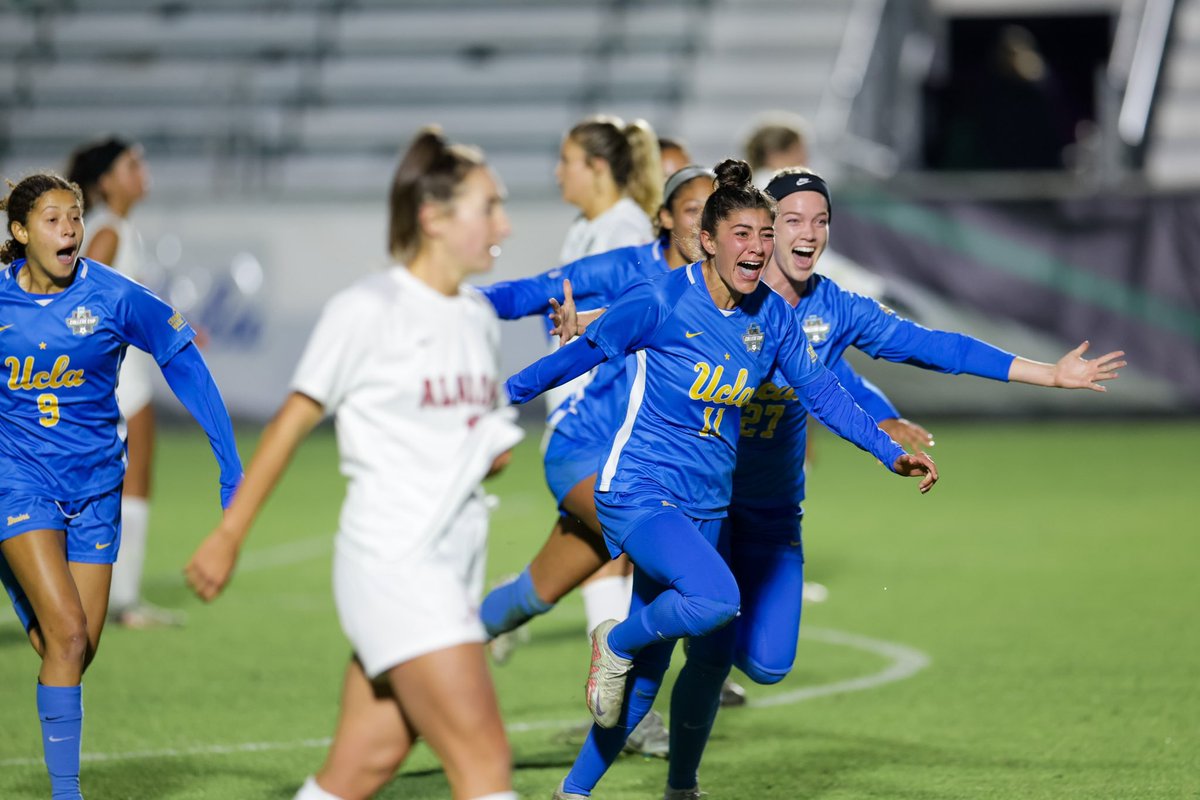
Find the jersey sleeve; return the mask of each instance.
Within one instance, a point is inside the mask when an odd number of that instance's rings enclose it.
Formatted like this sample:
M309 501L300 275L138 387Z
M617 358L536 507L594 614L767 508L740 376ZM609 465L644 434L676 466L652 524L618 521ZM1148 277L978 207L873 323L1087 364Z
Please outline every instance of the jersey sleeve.
M492 304L500 318L512 320L539 314L548 314L551 310L549 298L563 299L563 280L570 279L576 304L586 308L601 307L620 292L629 282L639 263L637 256L639 248L628 247L588 256L534 276L477 287Z
M649 342L670 313L670 309L660 290L663 281L651 281L637 285L622 295L594 322L585 331L584 336L603 351L608 358L615 358L644 348Z
M881 389L857 373L845 359L839 358L832 363L827 365L855 401L860 406L877 421L900 418L901 414Z
M335 296L324 308L295 371L291 385L292 390L306 395L324 406L326 413L333 413L354 385L364 364L369 337L378 316L373 303L361 292L351 291Z
M195 332L182 315L147 289L131 281L123 303L124 315L124 338L130 344L150 354L161 367L195 338Z
M797 388L798 397L809 412L831 431L873 455L890 470L905 452L900 446L878 427L874 419L859 407L831 371L818 364L818 375Z
M903 319L871 299L845 293L850 299L850 314L855 331L854 346L874 357L950 374L969 374L1006 382L1014 355L973 337L959 333L929 329L911 321Z
M199 350L190 343L161 367L162 373L172 391L205 432L219 467L220 496L222 508L228 508L242 476L242 466L236 445L232 423L221 394Z

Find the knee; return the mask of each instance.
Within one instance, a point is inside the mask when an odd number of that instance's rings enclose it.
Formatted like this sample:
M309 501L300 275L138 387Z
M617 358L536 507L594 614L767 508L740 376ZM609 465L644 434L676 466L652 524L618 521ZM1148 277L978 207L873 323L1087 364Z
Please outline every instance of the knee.
M705 596L696 595L685 597L680 613L688 636L702 636L723 627L732 621L738 614L740 600L736 586L733 584L732 590Z
M757 684L768 685L776 684L783 680L790 672L792 667L792 661L771 663L764 663L754 658L747 653L739 651L736 658L736 665L747 677Z
M43 626L40 631L45 651L45 657L83 666L90 660L91 655L85 620L81 616L77 618L73 616L58 621L50 632Z

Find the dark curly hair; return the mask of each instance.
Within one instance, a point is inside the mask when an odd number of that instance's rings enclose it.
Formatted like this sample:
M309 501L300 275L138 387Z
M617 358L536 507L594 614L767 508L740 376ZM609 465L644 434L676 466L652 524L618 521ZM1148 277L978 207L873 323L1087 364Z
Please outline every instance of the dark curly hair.
M13 221L27 227L29 215L43 194L50 191L63 190L73 192L82 210L84 203L83 194L79 186L55 173L38 173L26 177L16 184L9 181L10 191L7 197L0 200L0 209L7 212L8 223L7 232L11 235L0 247L0 263L8 264L25 256L25 245L11 237Z

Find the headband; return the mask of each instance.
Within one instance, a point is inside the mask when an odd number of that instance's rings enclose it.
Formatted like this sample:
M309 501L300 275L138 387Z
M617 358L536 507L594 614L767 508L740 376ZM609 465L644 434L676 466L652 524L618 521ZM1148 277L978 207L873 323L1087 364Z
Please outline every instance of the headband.
M683 185L696 178L705 177L715 181L715 173L710 169L696 165L689 165L679 169L668 178L665 184L663 195L663 207L668 206L673 195Z
M789 172L776 175L768 184L765 191L778 202L787 196L795 192L806 191L816 192L824 196L828 205L830 219L832 215L832 204L829 190L827 185L821 177L813 173Z

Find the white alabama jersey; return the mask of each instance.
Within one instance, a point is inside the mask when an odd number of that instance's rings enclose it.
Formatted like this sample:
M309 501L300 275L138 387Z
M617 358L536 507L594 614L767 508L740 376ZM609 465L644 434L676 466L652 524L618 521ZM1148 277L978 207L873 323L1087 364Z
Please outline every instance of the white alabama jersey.
M560 255L560 264L567 264L578 259L623 247L647 244L654 239L653 226L645 213L631 198L623 197L612 207L592 220L579 216L568 229ZM547 410L550 415L568 398L583 391L590 379L590 372L561 386L545 391ZM550 339L550 353L558 349L558 338L554 335Z
M143 280L143 242L135 226L128 219L115 215L106 205L98 205L85 217L85 238L83 252L96 234L105 229L112 229L118 238L118 245L110 266L125 276L138 281Z
M397 264L383 273L369 276L334 296L325 307L295 373L291 388L320 402L334 416L342 471L349 481L340 519L339 547L373 559L396 562L429 551L482 480L495 457L521 439L513 408L500 408L499 323L490 303L466 284L455 297L443 296Z

